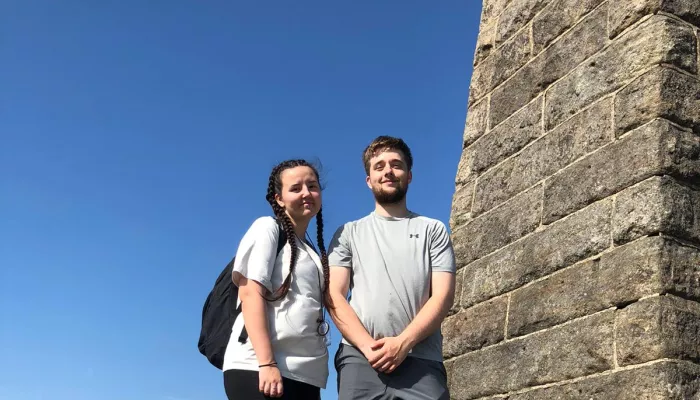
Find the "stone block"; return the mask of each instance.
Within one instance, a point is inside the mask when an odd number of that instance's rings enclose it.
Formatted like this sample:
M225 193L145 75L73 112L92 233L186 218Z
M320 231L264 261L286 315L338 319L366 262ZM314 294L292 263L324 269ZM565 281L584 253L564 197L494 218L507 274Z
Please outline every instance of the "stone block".
M496 50L492 50L490 56L480 64L475 67L472 74L469 97L471 104L475 101L480 99L494 88L503 82L526 63L531 57L531 52L530 35L528 30L523 30L506 42Z
M450 358L503 341L508 301L507 297L501 297L462 311L445 319L442 325L443 343L443 354L445 358Z
M458 266L463 266L520 238L533 231L540 224L541 214L541 208L542 186L537 186L521 194L502 206L489 213L473 219L462 227L454 231L452 238L454 245L454 250Z
M470 264L463 268L464 273L461 306L468 307L520 287L560 269L597 254L611 246L610 231L610 218L612 207L612 201L602 201L584 209L496 252Z
M445 363L451 385L451 399L471 399L514 391L532 386L541 385L584 376L613 369L613 334L614 312L608 311L573 322L569 324L506 342L450 360Z
M697 26L700 26L700 3L696 0L627 0L623 2L617 2L615 7L611 7L609 19L609 37L613 38L632 25L647 15L656 14L660 12L664 12L675 15Z
M487 25L495 21L496 17L503 12L506 6L511 0L483 0L482 4L481 25Z
M481 28L477 39L475 52L474 57L473 65L476 66L489 56L494 47L495 33L495 22L489 25L483 26L483 24Z
M618 364L622 366L642 363L663 358L696 361L700 358L700 303L670 295L647 298L618 311L617 317L616 344Z
M448 315L452 315L455 314L461 310L461 297L463 285L463 282L465 274L463 269L456 271L455 278L455 294L453 304L449 311L448 310Z
M542 135L542 122L541 124L543 98L539 97L498 126L480 138L471 145L460 163L460 176L462 180L473 179L491 167L497 164L518 151L535 139Z
M572 29L564 34L557 42L542 52L516 73L507 81L493 91L490 100L491 113L489 117L491 126L493 127L527 104L553 83L558 80L586 59L596 53L605 46L607 40L606 35L606 5L589 15Z
M625 87L615 97L615 118L616 134L619 136L655 118L664 118L700 132L700 81L696 78L669 68L658 66L638 78Z
M689 289L675 282L695 281L700 270L700 264L694 266L690 265L690 261L700 261L700 251L694 248L683 246L672 240L656 236L642 239L604 254L600 258L586 261L548 277L548 278L512 292L508 326L508 337L518 336L549 327L612 307L623 306L644 297L672 291L677 292ZM699 286L684 295L696 296L700 290Z
M550 223L592 202L606 197L654 175L667 174L690 180L700 178L700 138L673 125L668 121L659 119L651 122L631 132L625 137L576 162L547 180L545 184L545 194L543 223Z
M473 197L474 182L469 182L457 185L456 190L453 196L451 211L450 224L451 230L453 230L460 225L470 220L471 220L471 209Z
M600 5L605 0L555 0L551 4L544 8L542 12L533 19L533 39L534 55L540 52L565 31L573 26L584 16Z
M660 233L670 236L700 242L700 193L678 183L671 176L655 176L627 189L617 195L613 217L613 239L616 244L625 243L646 235L652 235Z
M489 105L488 98L487 98L469 107L465 126L464 137L464 145L465 147L472 143L486 132L488 128L488 107Z
M675 242L669 242L662 255L663 260L667 260L666 275L664 282L665 286L664 292L676 295L697 301L700 301L700 249Z
M519 30L525 26L550 0L519 0L517 1L511 1L499 17L495 40L497 46L504 42Z
M575 160L613 140L612 121L612 99L608 98L597 103L534 142L520 153L498 165L482 175L477 182L473 207L473 213L477 215L492 208L570 164Z
M508 396L507 400L582 400L684 400L700 398L700 382L697 378L700 374L700 366L689 362L673 362L665 361L649 365L645 365L638 368L617 371L613 373L596 376L573 382L555 386L533 390Z
M476 176L472 171L471 165L473 162L474 155L474 151L470 146L463 149L457 168L456 183L458 185L464 184L469 182L474 183Z
M602 51L577 67L568 75L547 89L545 106L546 120L546 129L551 129L596 100L616 90L635 78L646 69L654 65L665 63L693 73L697 70L697 60L694 34L692 29L676 19L656 14L616 40ZM501 96L494 93L491 98L492 103ZM496 119L499 115L492 110L491 120ZM568 51L574 47L568 46Z

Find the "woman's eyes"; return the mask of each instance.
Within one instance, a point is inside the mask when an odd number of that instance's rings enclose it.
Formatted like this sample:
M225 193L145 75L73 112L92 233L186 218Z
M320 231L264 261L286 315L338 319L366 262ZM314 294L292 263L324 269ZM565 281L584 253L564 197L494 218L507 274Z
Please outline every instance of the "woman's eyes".
M308 186L309 190L312 190L317 189L320 187L316 184L311 184L309 185ZM297 192L301 191L301 187L291 187L289 190L292 192Z

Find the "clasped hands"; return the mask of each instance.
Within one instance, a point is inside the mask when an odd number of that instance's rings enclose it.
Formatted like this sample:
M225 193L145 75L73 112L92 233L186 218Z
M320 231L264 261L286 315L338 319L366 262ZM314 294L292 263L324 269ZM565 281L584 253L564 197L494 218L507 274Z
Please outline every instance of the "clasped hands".
M405 359L410 349L405 340L400 337L384 337L366 344L360 349L365 356L372 367L379 372L390 373L394 371Z

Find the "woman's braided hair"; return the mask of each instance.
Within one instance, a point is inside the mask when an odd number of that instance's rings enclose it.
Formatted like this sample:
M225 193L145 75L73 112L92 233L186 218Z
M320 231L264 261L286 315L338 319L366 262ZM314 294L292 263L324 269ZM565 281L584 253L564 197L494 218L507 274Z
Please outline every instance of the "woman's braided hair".
M292 222L290 218L282 207L276 202L275 195L282 195L282 186L281 175L284 170L301 166L311 168L316 176L317 180L321 180L317 168L305 160L299 159L287 160L282 162L273 168L270 175L266 198L282 228L285 232L291 250L290 265L289 272L282 285L271 294L264 297L269 301L276 301L286 296L291 285L291 278L295 268L298 255L298 250L295 238L296 236ZM323 238L323 223L322 210L320 209L316 216L317 228L317 242L321 255L321 259L323 270L324 286L322 292L324 303L328 302L329 271L328 258Z

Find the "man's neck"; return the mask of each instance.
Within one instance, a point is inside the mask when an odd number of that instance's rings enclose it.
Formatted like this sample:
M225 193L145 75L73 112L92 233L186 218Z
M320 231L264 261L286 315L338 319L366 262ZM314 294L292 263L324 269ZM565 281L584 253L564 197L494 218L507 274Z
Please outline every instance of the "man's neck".
M380 204L375 202L375 213L381 216L385 217L404 218L408 216L409 212L406 205L405 197L402 201L396 203L386 204Z

